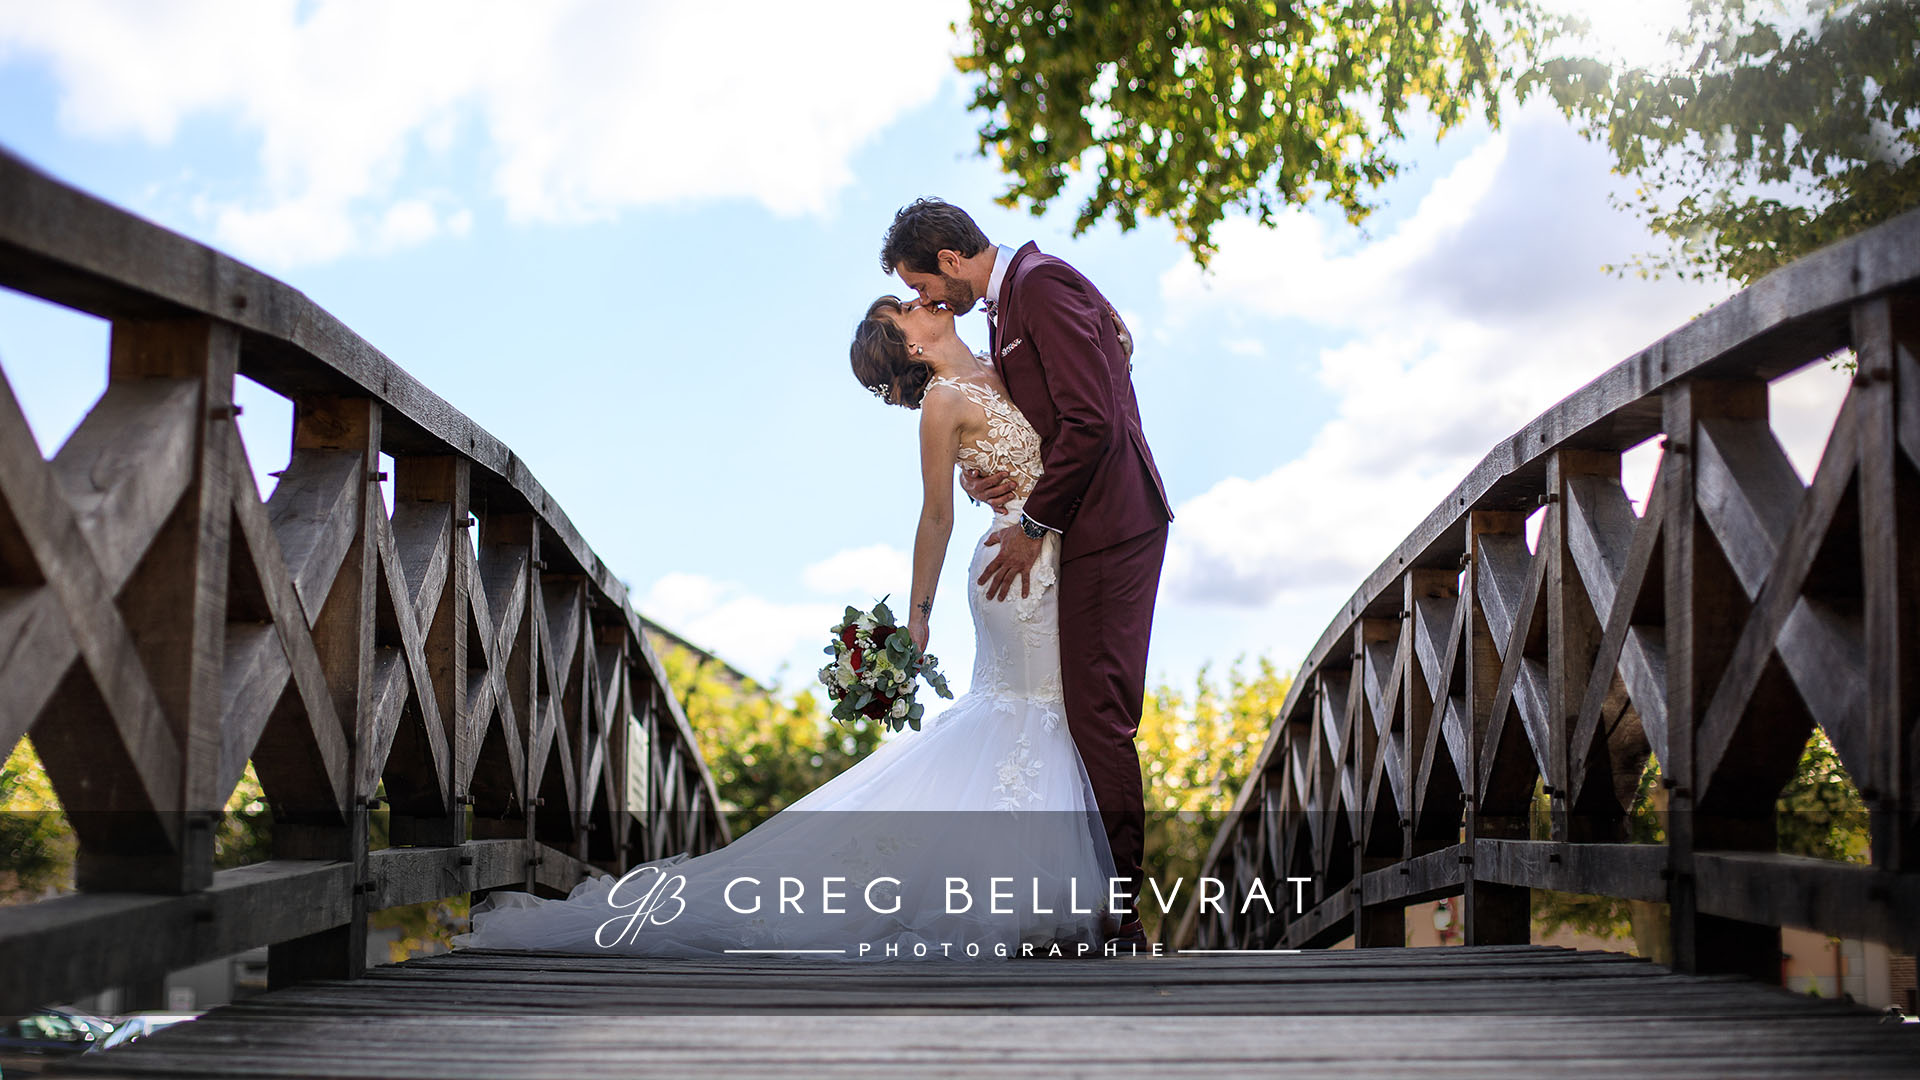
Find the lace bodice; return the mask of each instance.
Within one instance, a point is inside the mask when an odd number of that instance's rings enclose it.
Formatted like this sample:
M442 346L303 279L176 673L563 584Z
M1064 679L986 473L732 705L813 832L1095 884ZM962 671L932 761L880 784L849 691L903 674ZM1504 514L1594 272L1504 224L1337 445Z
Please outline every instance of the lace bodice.
M983 473L1006 471L1015 484L1017 501L1023 503L1043 472L1040 440L1033 427L1011 402L988 386L938 376L929 381L928 387L947 386L956 389L986 412L987 434L984 439L962 444L957 454L960 463Z

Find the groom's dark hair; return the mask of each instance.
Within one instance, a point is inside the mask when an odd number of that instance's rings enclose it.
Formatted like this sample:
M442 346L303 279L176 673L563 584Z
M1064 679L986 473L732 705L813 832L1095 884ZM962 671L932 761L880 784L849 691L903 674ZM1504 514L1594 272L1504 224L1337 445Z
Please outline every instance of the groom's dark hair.
M881 263L884 273L892 274L900 267L919 273L938 273L937 255L940 250L952 250L964 257L972 257L988 246L988 238L971 217L964 211L936 197L920 198L898 211L883 240Z

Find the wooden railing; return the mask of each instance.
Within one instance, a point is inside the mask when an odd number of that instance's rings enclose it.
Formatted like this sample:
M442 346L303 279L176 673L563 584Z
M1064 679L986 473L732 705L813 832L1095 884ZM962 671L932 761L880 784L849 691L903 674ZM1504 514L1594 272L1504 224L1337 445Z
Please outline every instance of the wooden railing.
M1912 213L1780 270L1612 369L1498 445L1366 580L1324 633L1301 669L1201 872L1225 880L1230 902L1188 911L1176 938L1197 947L1311 947L1353 936L1358 946L1404 944L1406 904L1460 894L1467 944L1526 943L1531 888L1669 904L1672 961L1682 970L1743 972L1778 981L1781 925L1913 947L1920 942L1920 292L1920 213ZM1816 724L1825 732L1868 807L1871 866L1777 854L1775 803ZM1851 347L1858 367L1811 485L1803 485L1769 426L1769 382ZM1651 754L1666 802L1661 843L1629 843L1629 815ZM1621 483L1621 453L1659 435L1663 450L1648 506L1637 516ZM1256 877L1272 892L1277 911L1238 902ZM1290 877L1309 877L1303 910L1292 910ZM1550 804L1545 831L1529 820L1541 787ZM1525 528L1537 511L1537 541L1530 549Z
M214 251L94 199L0 152L0 284L112 321L107 390L51 462L42 458L9 385L0 387L0 755L29 734L78 838L77 893L0 911L0 1014L160 975L191 964L267 944L270 982L357 975L364 962L367 911L504 886L563 893L588 872L725 844L728 835L704 761L623 589L516 455L294 289ZM292 459L263 503L233 416L236 373L293 400ZM271 861L215 872L212 828L250 761L273 812ZM369 851L369 816L383 793L392 846Z

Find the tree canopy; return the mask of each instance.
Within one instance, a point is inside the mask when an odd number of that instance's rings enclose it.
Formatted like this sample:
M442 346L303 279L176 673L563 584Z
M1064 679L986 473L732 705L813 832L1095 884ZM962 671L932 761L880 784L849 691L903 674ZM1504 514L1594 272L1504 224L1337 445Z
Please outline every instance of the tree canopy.
M1357 224L1374 208L1368 195L1401 168L1399 140L1411 115L1429 113L1444 133L1477 110L1497 122L1500 88L1517 74L1511 64L1533 37L1534 9L1519 0L1452 0L1442 3L1329 0L1284 5L1268 0L1168 3L1163 0L1111 0L1073 5L1027 0L974 0L968 28L972 49L957 60L961 70L982 76L971 103L988 117L979 132L981 152L995 154L1012 180L1003 203L1027 202L1037 213L1063 192L1071 174L1086 169L1093 185L1079 212L1080 229L1108 216L1130 229L1142 214L1170 220L1199 260L1212 252L1211 230L1229 211L1247 212L1265 223L1282 208L1324 198Z
M1920 6L1898 0L1692 0L1687 22L1671 35L1672 61L1664 66L1617 69L1587 58L1555 56L1521 78L1521 94L1542 86L1586 134L1609 145L1620 171L1638 184L1627 202L1671 250L1638 259L1642 272L1672 271L1687 276L1719 275L1744 284L1808 252L1920 205Z
M1376 207L1371 198L1403 165L1411 123L1422 116L1442 135L1477 113L1497 127L1503 102L1545 92L1590 137L1605 143L1636 188L1626 201L1671 249L1637 260L1643 273L1719 274L1744 283L1808 251L1920 204L1920 6L1904 0L1694 0L1663 62L1630 68L1595 60L1578 24L1525 0L1294 0L1108 0L1072 5L1032 0L973 0L960 69L980 77L972 104L985 115L978 143L1010 176L1002 202L1041 211L1062 195L1077 172L1091 185L1079 208L1077 229L1110 218L1127 230L1145 216L1169 220L1202 264L1213 251L1212 229L1231 212L1266 222L1287 206L1324 201L1357 225Z

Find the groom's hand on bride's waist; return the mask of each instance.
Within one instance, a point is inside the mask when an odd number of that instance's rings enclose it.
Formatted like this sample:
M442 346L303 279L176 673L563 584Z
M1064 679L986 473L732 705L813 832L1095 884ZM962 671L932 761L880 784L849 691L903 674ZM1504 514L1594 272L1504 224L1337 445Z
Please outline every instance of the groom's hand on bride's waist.
M962 468L960 476L961 486L969 497L977 502L987 502L997 514L1004 513L1006 505L1015 492L1015 486L1008 472L1003 470L990 474L982 474L970 468Z
M986 598L993 600L1005 600L1015 578L1019 579L1023 599L1029 595L1029 580L1031 568L1041 550L1043 538L1030 538L1018 524L1006 527L984 541L987 546L998 546L1000 550L978 579L978 583L984 585Z

